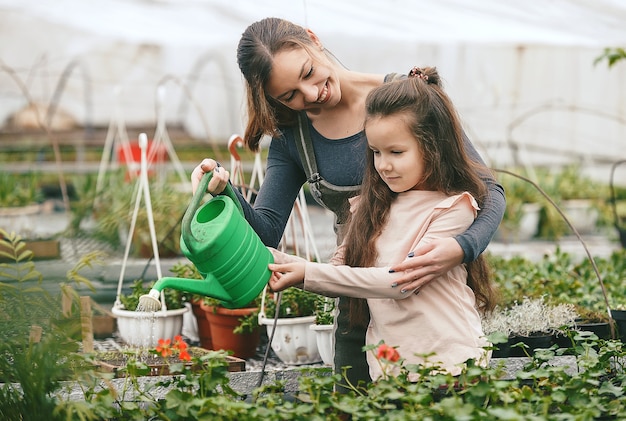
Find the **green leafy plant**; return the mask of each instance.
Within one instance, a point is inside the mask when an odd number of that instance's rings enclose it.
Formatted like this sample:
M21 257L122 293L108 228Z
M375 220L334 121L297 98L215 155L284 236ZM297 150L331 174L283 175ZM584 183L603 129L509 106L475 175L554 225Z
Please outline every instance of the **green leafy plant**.
M128 293L120 295L120 300L125 309L133 311L136 309L139 302L140 297L149 293L155 282L151 282L148 286L143 280L139 279L133 282L130 290ZM163 289L163 294L165 298L165 304L168 310L174 310L184 307L184 300L181 291L169 288Z
M7 420L33 419L43 414L51 419L61 419L65 416L71 416L71 412L64 412L58 403L58 394L62 386L61 381L78 378L86 367L78 351L79 345L75 338L80 329L80 319L64 314L61 307L61 297L51 293L42 286L42 274L35 268L32 252L25 248L25 244L20 237L0 229L0 255L8 262L0 264L0 330L2 337L0 346L0 418ZM74 269L68 272L68 283L62 284L60 290L66 293L71 283L92 285L78 273L80 269L91 264L97 256L90 254L83 257ZM73 306L77 306L78 296L71 295Z
M320 296L318 296L316 301L315 318L315 324L320 325L330 325L334 324L334 320L336 312L336 299Z
M278 318L289 318L311 316L315 315L319 300L319 296L317 294L295 287L283 290L278 313ZM273 294L269 294L265 301L267 318L272 318L276 317L277 300L275 299Z
M21 207L40 203L43 199L40 187L41 175L35 172L30 172L23 174L16 174L0 171L0 207Z

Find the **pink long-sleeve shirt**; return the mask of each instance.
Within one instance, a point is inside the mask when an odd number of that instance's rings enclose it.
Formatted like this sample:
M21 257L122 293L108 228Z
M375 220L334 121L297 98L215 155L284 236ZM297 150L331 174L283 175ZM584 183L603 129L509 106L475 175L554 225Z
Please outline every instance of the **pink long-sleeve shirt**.
M476 217L478 205L469 192L449 197L440 192L411 190L400 194L392 205L387 223L376 243L378 255L375 267L367 268L356 268L343 265L342 246L337 250L330 264L306 262L304 289L331 297L346 296L367 299L371 316L366 338L366 344L376 344L383 340L387 345L395 346L406 363L425 363L423 355L434 353L426 362L437 363L442 368L453 375L460 374L464 362L471 358L483 365L488 362L489 353L482 348L488 345L481 328L481 318L475 306L475 295L466 283L467 274L465 265L460 265L421 288L417 296L413 291L401 292L402 286L391 288L392 284L399 274L389 273L389 268L407 258L407 254L419 245L427 243L437 238L450 237L465 231ZM372 379L376 379L382 375L381 367L372 353L368 353L367 358ZM352 202L352 211L359 205L357 197Z

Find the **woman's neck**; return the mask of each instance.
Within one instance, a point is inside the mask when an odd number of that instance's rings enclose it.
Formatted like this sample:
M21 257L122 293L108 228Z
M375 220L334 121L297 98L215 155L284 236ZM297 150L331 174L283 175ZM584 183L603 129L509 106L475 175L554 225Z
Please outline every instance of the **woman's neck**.
M349 71L344 69L339 71L339 75L341 82L341 101L335 106L328 109L320 109L318 113L312 112L307 114L316 130L325 137L331 139L342 139L355 134L363 130L363 124L365 116L365 99L370 91L383 83L384 76L380 75L360 73Z

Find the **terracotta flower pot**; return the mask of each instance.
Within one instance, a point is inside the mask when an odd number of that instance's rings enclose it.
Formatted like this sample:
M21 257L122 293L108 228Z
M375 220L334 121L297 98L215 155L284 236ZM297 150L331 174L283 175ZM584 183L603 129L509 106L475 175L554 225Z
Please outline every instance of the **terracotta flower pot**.
M212 350L213 346L209 322L204 311L201 306L202 302L201 300L192 300L191 304L192 306L192 311L196 319L198 328L198 334L199 338L200 346L205 349Z
M239 326L242 318L258 310L258 308L229 309L217 306L209 306L202 303L201 306L209 323L213 349L218 350L231 350L235 356L243 359L253 357L260 342L260 327L256 327L252 333L245 333L239 334L232 331Z

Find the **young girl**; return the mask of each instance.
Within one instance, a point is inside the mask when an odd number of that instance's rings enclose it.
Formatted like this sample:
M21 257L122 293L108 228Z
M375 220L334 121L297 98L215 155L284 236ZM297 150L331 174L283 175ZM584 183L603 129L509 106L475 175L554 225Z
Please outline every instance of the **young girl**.
M495 292L483 256L470 263L458 265L421 288L411 289L397 283L398 275L390 268L406 259L416 247L442 238L455 236L467 229L475 219L480 204L486 200L487 189L481 178L489 170L468 158L464 149L461 125L453 105L440 86L440 79L435 68L413 68L408 79L385 84L369 93L366 102L365 134L369 146L362 193L351 200L351 213L347 235L329 264L314 263L273 250L276 263L269 266L274 273L270 283L271 290L278 291L303 283L304 289L331 297L346 296L366 299L369 306L369 322L366 337L366 344L385 343L396 348L407 363L424 363L423 355L435 353L429 360L454 375L460 374L462 363L471 358L485 365L488 360L487 343L481 329L481 312L491 311L495 305ZM356 325L368 319L356 305L350 308L350 323ZM367 355L372 380L382 375L373 355Z

